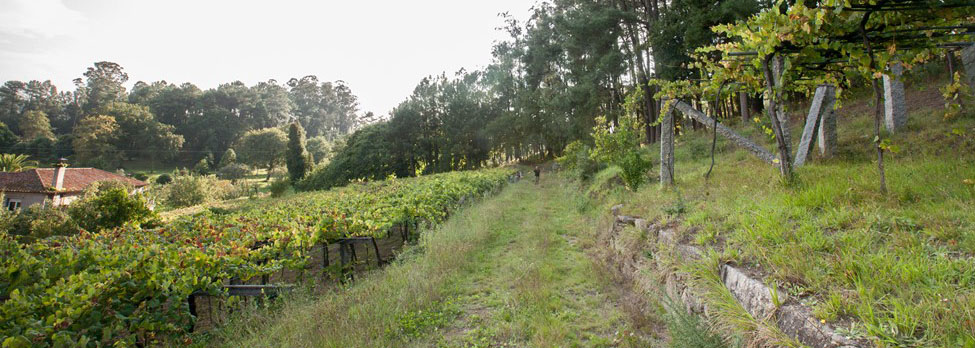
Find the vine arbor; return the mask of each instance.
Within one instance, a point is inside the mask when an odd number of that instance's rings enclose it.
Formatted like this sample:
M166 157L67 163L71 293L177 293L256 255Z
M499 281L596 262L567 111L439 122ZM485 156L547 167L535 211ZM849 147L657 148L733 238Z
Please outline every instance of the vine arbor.
M694 95L712 95L718 97L731 92L729 86L735 86L739 91L764 94L766 111L777 146L778 157L774 162L786 180L792 180L793 170L788 120L783 109L784 96L790 94L810 95L821 85L833 85L837 97L857 81L870 81L875 96L874 131L873 145L876 149L881 192L886 193L884 170L884 152L893 149L889 139L884 139L880 130L883 114L881 79L902 69L907 71L936 57L937 53L946 48L971 47L975 26L975 2L964 0L894 0L862 1L838 0L785 2L780 0L772 7L738 23L716 26L711 29L723 37L721 42L697 50L698 56L693 68L700 69L703 80L695 81L652 82L662 87L656 97L673 100ZM961 75L952 68L952 81L942 91L948 101L946 117L953 117L961 107L966 94ZM669 112L669 106L664 106L661 112Z

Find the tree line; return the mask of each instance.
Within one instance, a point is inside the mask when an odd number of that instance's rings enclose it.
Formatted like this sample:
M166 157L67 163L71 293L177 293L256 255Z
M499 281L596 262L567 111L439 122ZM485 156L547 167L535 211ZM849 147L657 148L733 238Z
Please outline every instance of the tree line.
M724 40L711 30L712 26L741 20L772 6L771 2L759 0L554 0L536 3L529 19L523 23L504 13L506 38L493 46L493 62L483 69L427 77L419 83L410 97L393 110L388 121L364 127L349 138L347 145L330 164L310 177L311 187L338 185L353 179L411 175L474 168L490 163L533 158L551 158L561 154L566 145L576 140L592 143L591 131L601 116L616 125L623 114L637 115L644 143L656 142L660 130L656 123L659 106L650 98L654 93L648 83L653 79L679 80L700 78L697 71L688 67L695 49Z
M75 90L61 91L49 81L7 81L0 88L0 152L26 154L41 161L70 156L79 164L113 169L126 160L147 159L160 163L193 163L206 157L213 163L246 133L269 128L283 128L293 122L299 123L316 144L329 144L373 119L373 114L360 112L357 98L343 81L325 82L312 75L291 79L284 84L269 80L249 86L239 81L222 84L215 88L203 90L191 83L175 84L164 81L135 83L129 92L125 86L130 77L119 64L109 62L97 62L79 78L74 80Z

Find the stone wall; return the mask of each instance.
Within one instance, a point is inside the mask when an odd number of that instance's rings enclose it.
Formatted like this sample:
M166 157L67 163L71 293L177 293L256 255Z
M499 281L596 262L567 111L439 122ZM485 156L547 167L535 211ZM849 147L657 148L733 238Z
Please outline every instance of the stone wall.
M621 205L613 208L614 223L611 228L599 234L598 242L603 251L600 256L618 276L629 282L635 289L649 296L663 291L669 298L679 301L691 313L708 316L708 305L703 296L703 291L692 287L688 275L678 270L682 264L689 264L700 259L703 253L699 248L681 240L674 225L661 225L636 217L620 215ZM756 318L766 318L782 332L802 344L813 347L868 347L868 342L855 341L837 334L831 325L822 323L813 317L810 309L780 289L776 293L778 297L779 306L773 300L772 291L762 280L744 268L723 263L717 271L724 286L734 297L742 308Z

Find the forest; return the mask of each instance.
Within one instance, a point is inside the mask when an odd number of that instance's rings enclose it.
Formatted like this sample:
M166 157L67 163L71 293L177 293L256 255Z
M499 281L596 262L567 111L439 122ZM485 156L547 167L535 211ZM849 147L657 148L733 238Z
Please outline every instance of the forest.
M564 1L542 2L533 7L529 20L520 22L505 14L507 39L496 43L493 49L493 63L479 70L433 75L422 80L411 95L391 112L387 121L366 127L350 137L346 151L337 154L334 166L311 177L318 185L338 183L354 178L381 178L391 174L401 176L480 167L485 164L533 158L552 158L561 155L566 145L577 140L591 142L589 134L600 116L614 123L626 112L627 103L636 112L644 143L656 142L659 132L657 122L659 107L652 99L635 97L655 93L648 84L651 79L678 80L699 78L699 71L690 68L695 49L724 39L709 29L715 25L735 22L772 6L772 2L746 0L724 1L620 1ZM730 103L722 114L729 118L740 104ZM761 102L749 102L747 108L761 108Z
M248 86L239 81L222 84L213 89L203 90L191 83L174 84L164 81L136 82L128 92L125 87L129 77L118 63L95 62L80 78L74 80L76 90L61 91L49 81L6 81L0 89L0 152L29 155L34 160L48 163L63 157L71 158L75 164L113 170L124 167L125 162L139 160L164 168L176 166L191 167L203 158L209 160L212 167L249 131L286 127L296 121L305 129L321 158L335 141L372 120L374 115L360 111L357 98L345 83L320 81L316 76L306 76L281 83L271 80Z

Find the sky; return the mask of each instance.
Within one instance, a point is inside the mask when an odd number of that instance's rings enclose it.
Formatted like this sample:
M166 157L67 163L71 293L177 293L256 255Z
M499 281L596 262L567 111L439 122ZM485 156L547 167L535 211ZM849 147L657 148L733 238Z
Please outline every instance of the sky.
M293 77L316 75L322 81L344 80L359 98L361 109L383 115L408 97L421 78L443 72L450 74L462 68L475 69L490 64L492 44L508 36L497 28L505 25L498 13L507 12L520 20L526 19L534 0L369 0L262 0L0 0L0 82L10 80L50 80L61 89L73 89L72 80L79 77L96 61L111 61L120 64L130 79L128 87L137 81L191 82L203 89L238 80L250 85L273 78L282 84Z

